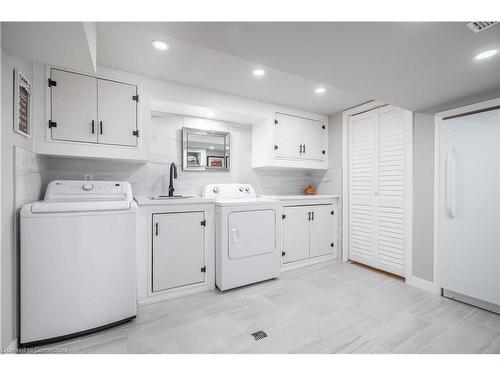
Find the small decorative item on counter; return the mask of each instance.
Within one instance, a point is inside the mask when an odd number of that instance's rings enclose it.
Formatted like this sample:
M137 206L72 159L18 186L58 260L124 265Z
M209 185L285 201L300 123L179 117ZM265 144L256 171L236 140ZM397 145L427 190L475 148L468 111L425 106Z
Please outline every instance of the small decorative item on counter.
M307 186L304 190L304 194L307 195L315 195L316 193L316 188L312 185Z

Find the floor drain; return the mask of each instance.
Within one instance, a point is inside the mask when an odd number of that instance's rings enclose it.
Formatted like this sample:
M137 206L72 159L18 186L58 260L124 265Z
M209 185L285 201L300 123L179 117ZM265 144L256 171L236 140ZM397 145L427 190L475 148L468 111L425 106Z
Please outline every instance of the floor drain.
M257 342L257 340L260 340L264 338L268 336L267 335L264 331L258 331L256 332L255 332L251 334Z

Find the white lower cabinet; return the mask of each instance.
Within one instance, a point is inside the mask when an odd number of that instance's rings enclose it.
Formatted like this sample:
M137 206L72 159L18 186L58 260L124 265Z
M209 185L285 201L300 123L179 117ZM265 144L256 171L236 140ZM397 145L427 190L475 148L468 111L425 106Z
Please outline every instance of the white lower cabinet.
M286 206L283 209L283 256L282 260L284 264L305 260L316 257L334 254L336 223L336 215L335 217L336 204L330 204Z
M152 215L152 254L152 266L153 292L204 282L206 269L205 262L205 212L181 212L179 213L161 213Z

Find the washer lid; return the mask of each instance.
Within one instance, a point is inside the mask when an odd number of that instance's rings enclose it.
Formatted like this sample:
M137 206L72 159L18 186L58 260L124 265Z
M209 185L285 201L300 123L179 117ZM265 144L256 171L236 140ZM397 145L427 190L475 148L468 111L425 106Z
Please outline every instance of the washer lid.
M118 201L48 201L36 202L31 205L31 213L67 212L97 211L120 210L128 210L131 206L131 202L124 200Z

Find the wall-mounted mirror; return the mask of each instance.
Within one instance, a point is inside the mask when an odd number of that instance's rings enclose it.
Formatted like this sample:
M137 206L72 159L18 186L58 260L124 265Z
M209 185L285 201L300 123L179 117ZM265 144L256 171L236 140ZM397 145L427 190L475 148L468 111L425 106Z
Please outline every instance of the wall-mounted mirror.
M182 127L183 151L183 170L214 171L230 171L230 133L226 132L212 131Z

